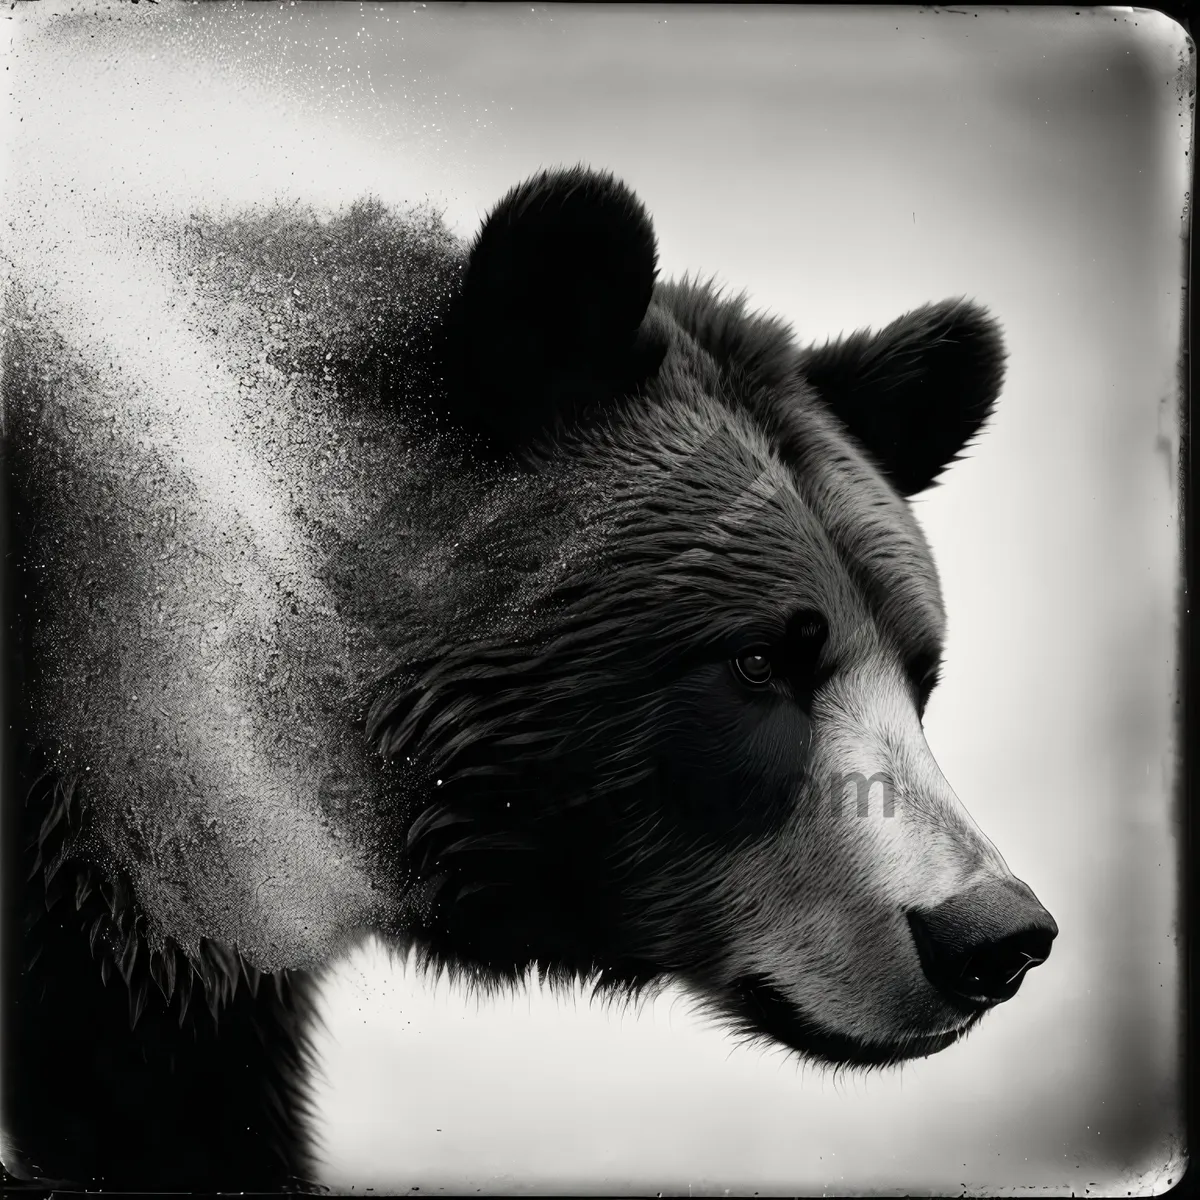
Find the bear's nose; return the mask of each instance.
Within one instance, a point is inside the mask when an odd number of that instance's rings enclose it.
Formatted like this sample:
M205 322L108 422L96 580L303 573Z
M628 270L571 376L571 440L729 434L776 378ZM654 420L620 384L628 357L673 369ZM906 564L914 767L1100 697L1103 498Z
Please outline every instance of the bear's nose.
M922 967L928 979L943 995L960 1005L975 1009L990 1007L1015 995L1027 971L1046 960L1059 928L1025 883L1012 879L989 881L925 911L910 910L907 914Z

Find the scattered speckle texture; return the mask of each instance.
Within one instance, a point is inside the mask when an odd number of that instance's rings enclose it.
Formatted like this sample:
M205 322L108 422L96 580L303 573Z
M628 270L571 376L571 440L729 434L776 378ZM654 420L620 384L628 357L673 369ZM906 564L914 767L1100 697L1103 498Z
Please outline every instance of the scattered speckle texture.
M385 761L363 733L372 680L437 652L447 638L524 633L559 579L599 549L613 500L602 476L497 477L480 472L437 426L436 332L462 273L463 247L427 207L397 212L365 199L330 216L292 206L261 207L227 218L148 216L132 228L109 227L94 242L86 289L41 272L8 299L6 413L35 531L28 569L48 597L33 639L37 742L54 748L56 773L81 782L90 817L70 845L101 865L122 867L133 884L152 948L168 937L194 956L205 938L235 946L261 970L323 965L365 928L404 928L402 905L417 905L380 813L406 801L406 763Z
M365 682L385 664L371 630L340 614L335 558L353 555L352 577L394 577L405 529L370 545L359 540L380 509L436 500L437 440L408 430L395 409L407 392L438 386L422 373L420 349L457 276L460 250L433 213L393 216L370 202L324 220L311 213L266 211L236 220L148 221L127 236L111 235L88 269L105 287L76 291L68 303L54 286L10 299L6 413L38 508L37 575L54 604L41 615L34 651L41 672L39 726L64 775L80 775L94 811L81 849L130 873L154 942L165 933L193 952L203 937L234 944L260 969L325 962L361 926L389 924L368 813L377 813L383 766L368 754L355 703Z

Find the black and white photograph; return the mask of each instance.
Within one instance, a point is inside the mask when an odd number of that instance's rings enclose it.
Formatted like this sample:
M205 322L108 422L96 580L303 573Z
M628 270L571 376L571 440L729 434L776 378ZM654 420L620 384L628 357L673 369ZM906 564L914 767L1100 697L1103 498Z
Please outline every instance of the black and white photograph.
M0 1151L6 1188L357 1195L1147 1195L1171 1192L1189 1167L1185 1117L1188 320L1196 53L1189 31L1161 11L1130 8L16 0L0 13L5 89L0 146L0 729Z

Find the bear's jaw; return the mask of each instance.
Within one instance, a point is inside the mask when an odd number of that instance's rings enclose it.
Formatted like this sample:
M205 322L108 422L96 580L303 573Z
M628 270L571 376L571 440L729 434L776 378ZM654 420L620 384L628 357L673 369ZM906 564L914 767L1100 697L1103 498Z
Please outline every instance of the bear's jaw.
M733 1021L738 1032L752 1039L762 1039L794 1051L805 1059L830 1066L872 1068L893 1066L908 1060L928 1057L956 1044L981 1018L985 1010L977 1010L950 1027L926 1033L905 1033L887 1041L870 1041L829 1029L787 999L784 993L763 976L744 976L733 983L718 1003L722 1011Z

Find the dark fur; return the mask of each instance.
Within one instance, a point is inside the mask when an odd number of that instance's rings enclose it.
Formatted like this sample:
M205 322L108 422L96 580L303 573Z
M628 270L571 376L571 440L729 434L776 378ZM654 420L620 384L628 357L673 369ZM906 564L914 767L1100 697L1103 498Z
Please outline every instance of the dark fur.
M704 395L770 444L804 492L814 456L874 463L903 496L923 489L978 431L1000 387L1002 353L994 323L965 302L926 308L883 331L803 353L787 328L696 282L657 284L654 233L641 203L613 178L578 170L538 176L510 193L487 220L465 262L453 247L435 261L450 293L436 293L416 323L394 316L404 297L390 296L316 363L331 361L347 383L343 402L422 407L460 433L475 474L463 484L462 510L485 511L449 557L453 589L442 598L364 580L349 546L331 556L330 581L391 649L394 664L369 695L364 733L392 762L402 783L377 819L398 879L425 890L424 916L390 937L484 986L519 978L530 965L557 977L584 975L629 992L671 975L683 978L741 1027L829 1061L891 1062L898 1050L842 1045L807 1024L758 979L715 994L713 962L728 934L706 906L712 875L733 848L772 835L804 770L812 695L837 667L780 573L794 549L791 528L766 514L752 544L713 539L728 506L755 474L739 436L718 432L684 461L670 455L693 436L689 413ZM273 1187L306 1175L304 1084L312 985L300 978L264 981L233 952L212 944L193 962L170 946L149 956L126 882L71 852L71 822L86 821L86 793L25 753L20 727L6 767L10 903L23 919L7 943L6 1128L27 1173L111 1186ZM906 662L915 694L928 690L937 651L917 620L891 616L904 554L877 563L859 552L828 529ZM787 668L787 705L743 717L725 664L749 643L769 645ZM34 576L7 571L11 711L20 715L32 665L21 654L39 599ZM9 494L16 559L36 542L35 499ZM417 375L397 368L396 340L415 331L429 360ZM392 517L385 505L375 531L386 541ZM712 558L687 558L709 539Z

